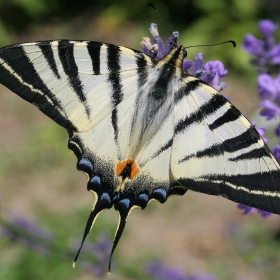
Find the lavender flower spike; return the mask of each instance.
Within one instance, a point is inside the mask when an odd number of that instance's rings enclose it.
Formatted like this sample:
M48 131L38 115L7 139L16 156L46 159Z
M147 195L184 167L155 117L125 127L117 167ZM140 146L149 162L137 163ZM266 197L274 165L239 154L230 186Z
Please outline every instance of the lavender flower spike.
M238 204L238 208L244 211L243 212L242 214L245 215L252 215L254 213L255 209L256 208L252 207L242 204Z
M272 148L272 152L279 164L280 162L280 145L279 144L277 145L276 146Z
M264 49L265 45L264 41L256 38L256 37L251 34L249 34L245 36L244 40L243 47L246 51L252 55L257 56L263 56L265 53Z
M166 46L164 45L163 41L159 35L158 29L157 28L157 24L153 23L152 23L150 28L149 29L153 37L153 43L151 43L150 39L146 37L144 37L141 43L143 47L143 52L147 55L151 57L156 59L160 59L164 57L167 54L175 47L177 47L177 40L180 34L176 31L172 33L172 34L167 41Z
M219 80L220 78L225 77L229 70L225 69L224 65L221 61L217 60L214 61L210 61L204 64L204 70L209 73L213 72L214 71L216 72L211 82L211 85L216 89L219 91L220 91L226 87L226 84L224 83L220 83ZM203 81L203 76L202 79Z
M260 103L260 107L264 107L260 113L260 115L265 116L267 120L270 120L278 116L280 116L280 108L275 104L271 101L269 100L265 100Z
M280 99L280 76L279 76L275 79L274 79L269 75L265 73L263 74L261 74L258 78L258 90L263 100L269 98L276 101Z
M279 26L270 20L268 19L264 20L261 20L259 23L259 27L260 31L263 35L267 37L272 35L274 32L278 27Z
M272 62L275 64L279 65L280 63L280 44L279 44L277 45L276 45L272 47L270 53L269 51L269 56Z
M203 55L204 54L200 53L195 57L195 62L194 60L192 71L193 75L197 76L201 76L203 68Z
M184 272L179 268L170 267L166 266L161 262L154 262L150 264L149 264L146 269L147 273L153 277L153 279L160 280L217 280L216 276L212 274L204 274L199 272L197 273L187 274Z
M243 204L238 204L238 208L242 210L243 210L243 215L252 215L256 209L253 207L248 206ZM274 215L272 213L258 209L258 213L264 218Z

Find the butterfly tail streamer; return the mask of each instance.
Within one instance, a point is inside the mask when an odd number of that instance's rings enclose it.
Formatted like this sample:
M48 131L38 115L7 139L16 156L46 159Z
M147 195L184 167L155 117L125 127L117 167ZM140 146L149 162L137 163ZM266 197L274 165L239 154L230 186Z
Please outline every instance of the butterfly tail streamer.
M119 215L119 220L118 225L113 242L113 244L110 255L108 269L108 274L112 273L111 272L111 264L112 256L116 248L124 230L128 217L130 213L134 208L135 207L131 207L131 201L128 199L122 199L122 200L118 202L115 206L115 209L118 211Z
M93 209L90 214L86 225L81 243L81 244L75 257L73 262L73 266L74 268L77 261L82 248L86 238L91 230L99 214L106 209L108 209L112 207L112 205L106 196L102 195L93 208Z

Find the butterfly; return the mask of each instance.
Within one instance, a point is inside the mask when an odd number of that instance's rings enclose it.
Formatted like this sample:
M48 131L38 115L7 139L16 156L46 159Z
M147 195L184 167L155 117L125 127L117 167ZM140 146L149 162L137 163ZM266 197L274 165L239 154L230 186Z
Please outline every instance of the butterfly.
M198 78L184 71L183 64L186 54L185 48L177 44L173 35L168 52L157 58L139 51L121 46L101 42L60 40L35 42L11 45L0 49L0 82L25 100L33 104L47 116L66 129L69 135L68 147L74 152L77 158L77 168L88 175L87 189L95 195L95 201L86 225L80 248L74 260L75 265L83 244L99 213L114 206L119 215L119 222L114 239L109 262L109 272L112 255L120 239L131 211L136 208L144 209L150 201L155 200L163 203L172 195L184 195L188 189L198 192L219 196L273 213L280 213L280 173L278 164L268 147L254 127L231 103L216 90Z

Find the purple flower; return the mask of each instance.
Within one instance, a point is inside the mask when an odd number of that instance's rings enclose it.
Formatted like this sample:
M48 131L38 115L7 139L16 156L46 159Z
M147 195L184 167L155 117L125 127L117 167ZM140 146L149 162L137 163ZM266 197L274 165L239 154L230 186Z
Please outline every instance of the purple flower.
M186 275L180 268L174 268L166 267L163 263L159 262L155 262L150 264L149 264L146 269L148 273L149 274L153 277L158 280L185 280L187 276Z
M264 51L265 46L265 42L262 40L258 39L254 36L251 34L247 34L244 39L243 46L243 47L246 51L252 55L257 56L263 56L265 53L265 49Z
M243 204L238 204L238 208L242 210L243 210L243 215L252 215L256 209L253 207L248 206ZM258 209L258 213L264 218L274 215L272 213Z
M183 69L187 74L189 69L191 66L192 68L193 62L191 60L187 59L183 61Z
M272 20L267 19L265 20L261 20L259 23L259 27L260 31L263 35L267 37L272 35L274 31L278 28L278 25L271 21Z
M267 19L268 20L263 20L259 22L259 27L261 32L264 36L264 40L257 39L256 37L251 34L247 34L244 39L243 47L247 52L256 57L256 58L252 59L251 61L254 66L262 66L256 71L263 73L278 73L280 68L275 67L274 64L279 65L280 63L280 44L275 44L275 40L273 34L276 29L277 29L278 25L271 21Z
M279 76L275 79L273 79L270 75L266 74L261 74L258 78L258 89L260 94L263 100L264 99L271 98L277 101L280 99L280 76Z
M254 213L255 208L242 204L238 204L238 208L244 211L243 212L242 214L245 215L249 215L250 213L250 215Z
M279 164L280 162L280 145L279 144L277 145L271 149L273 154L278 162Z
M2 228L2 234L9 238L12 241L21 241L30 248L39 252L42 254L50 253L51 245L55 239L51 233L47 232L37 225L29 220L19 217L11 217L9 222L3 223Z
M280 44L273 46L270 51L269 54L269 56L271 60L274 64L280 64Z
M179 36L179 32L175 31L176 32L173 32L171 36L168 39L166 45L166 47L164 55L168 54L172 49L178 46L177 41Z
M266 211L260 210L262 209L258 209L258 213L264 218L265 218L269 217L273 215L274 214Z
M225 88L225 84L219 83L219 79L223 77L225 77L229 70L225 69L224 65L221 61L217 60L214 61L210 61L205 63L204 68L206 72L210 73L211 71L215 71L216 73L211 83L212 86L219 91L224 88Z
M90 271L96 275L101 277L107 275L108 269L108 261L111 251L111 242L108 237L106 233L100 237L98 241L94 244L87 242L85 242L83 249L84 256L86 253L86 256L80 260L80 265L89 271ZM112 263L112 266L114 266L114 263ZM75 247L77 247L76 244Z
M146 268L147 273L155 279L158 280L217 280L216 276L212 274L204 274L199 272L188 275L179 268L170 267L166 266L161 262L154 262L149 264Z
M265 116L267 120L270 120L278 116L280 116L280 108L275 104L271 101L269 100L265 100L260 103L260 107L264 107L263 108L260 113L260 115Z
M204 54L200 53L195 57L195 60L193 64L192 71L193 75L197 75L201 76L201 75L203 68L203 55Z
M279 124L276 129L275 131L276 135L280 138L280 124Z
M149 30L153 37L153 43L151 43L150 39L147 37L143 37L143 39L141 43L143 50L144 53L149 56L156 59L160 59L170 52L173 48L177 47L177 41L179 36L179 32L176 31L172 33L172 34L167 41L166 46L164 45L163 41L159 35L158 29L157 28L157 24L153 23L152 23L150 28L149 29Z
M256 126L256 122L252 122L252 124L256 129L265 142L266 143L268 143L269 140L268 139L264 137L264 135L266 131L266 129L261 127L257 128Z
M195 60L192 66L192 74L197 77L198 77L205 82L210 84L216 89L219 91L225 88L226 88L226 86L225 82L219 82L219 78L225 77L228 71L225 68L222 62L217 60L213 61L206 62L204 66L203 65L204 61L203 60L203 55L204 54L200 53L195 57ZM184 70L187 72L185 69Z

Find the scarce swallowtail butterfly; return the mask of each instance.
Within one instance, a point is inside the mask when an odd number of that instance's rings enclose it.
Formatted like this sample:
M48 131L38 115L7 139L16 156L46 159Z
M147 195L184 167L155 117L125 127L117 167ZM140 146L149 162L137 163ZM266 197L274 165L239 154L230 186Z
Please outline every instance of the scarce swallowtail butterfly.
M101 42L59 40L35 42L11 45L0 49L0 82L21 97L32 104L68 131L69 137L68 147L74 152L77 158L77 168L88 175L87 189L95 195L95 202L86 225L81 246L74 261L75 264L83 244L97 217L100 212L113 206L119 212L119 222L113 243L110 260L125 227L127 219L131 211L136 208L144 209L151 200L156 200L163 204L171 195L184 195L188 189L212 195L223 196L233 201L275 213L280 213L280 175L279 166L268 147L250 122L224 97L216 90L198 78L184 71L184 61L186 54L184 47L177 44L177 36L173 35L169 39L166 50L154 47L150 55L125 47ZM154 56L161 51L161 58Z

